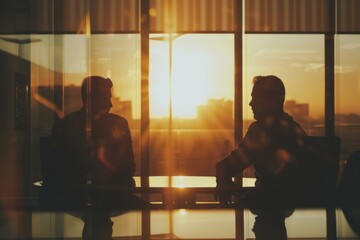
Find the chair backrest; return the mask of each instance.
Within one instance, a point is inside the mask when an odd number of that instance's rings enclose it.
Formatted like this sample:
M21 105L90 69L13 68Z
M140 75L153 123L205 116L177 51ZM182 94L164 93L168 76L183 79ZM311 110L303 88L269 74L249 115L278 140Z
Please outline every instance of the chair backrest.
M306 169L304 169L305 175L308 179L309 186L308 186L311 193L319 197L325 197L330 195L335 194L338 175L340 156L340 137L335 137L310 136L306 138Z
M338 189L338 195L343 202L341 207L344 215L352 230L360 237L360 151L356 151L351 154L346 160L347 160L339 182Z
M40 153L41 174L42 176L43 186L49 186L54 184L56 180L59 176L59 172L58 165L55 159L54 146L52 139L49 135L45 137L40 137L39 141Z
M360 151L356 151L351 154L347 157L345 166L344 167L339 183L338 188L338 194L345 197L360 197Z

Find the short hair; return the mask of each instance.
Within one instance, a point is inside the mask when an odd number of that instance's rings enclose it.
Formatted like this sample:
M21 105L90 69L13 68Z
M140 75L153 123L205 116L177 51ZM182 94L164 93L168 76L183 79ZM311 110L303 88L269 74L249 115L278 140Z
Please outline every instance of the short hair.
M285 99L285 87L281 79L276 76L272 75L267 75L269 76L256 76L253 78L254 90L255 91L263 97L269 99L282 101L280 102L283 103Z
M94 96L100 92L100 89L104 88L108 88L108 89L112 88L113 84L110 78L104 78L100 76L87 76L83 81L81 87L81 96L83 103L86 103L88 95L88 91L90 90L91 91L91 95Z

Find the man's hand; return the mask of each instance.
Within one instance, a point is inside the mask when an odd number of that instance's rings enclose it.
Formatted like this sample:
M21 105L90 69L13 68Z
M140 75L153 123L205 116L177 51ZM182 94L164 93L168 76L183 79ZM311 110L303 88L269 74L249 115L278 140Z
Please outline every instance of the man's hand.
M220 192L215 193L214 196L215 200L220 202L221 205L228 205L232 203L232 195L230 193L222 192L218 191Z
M219 184L217 184L217 190L215 194L214 195L214 199L217 201L219 201L221 205L228 205L232 203L232 194L230 191L230 189L225 189L231 187L236 187L237 185L233 182L231 181L225 185Z

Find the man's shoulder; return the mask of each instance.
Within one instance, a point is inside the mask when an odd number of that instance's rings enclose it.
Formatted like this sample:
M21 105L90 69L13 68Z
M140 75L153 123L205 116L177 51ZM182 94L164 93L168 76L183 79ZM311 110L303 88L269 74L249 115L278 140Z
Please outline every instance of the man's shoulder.
M256 120L250 124L248 128L248 131L259 130L257 129L263 128L266 126L261 122L257 120Z
M82 127L84 124L84 115L81 110L80 110L70 113L63 118L55 122L52 128L52 135L54 135L70 131L72 131L75 129L82 129Z
M284 113L284 118L287 123L288 124L284 124L289 128L293 130L291 131L293 131L300 135L300 134L306 136L306 134L304 130L301 126L292 116L287 113Z
M301 125L294 120L289 114L285 113L283 115L275 119L270 124L265 121L259 121L257 120L251 123L248 129L248 130L249 135L257 135L265 133L272 135L274 134L278 136L289 135L294 134L298 136L306 136L306 134Z
M109 119L116 121L120 121L127 122L127 119L117 114L112 113L108 113L103 116L107 117Z
M102 116L103 120L109 123L114 124L128 125L128 123L127 119L119 115L112 113L106 113L103 117Z
M80 108L80 110L70 113L63 118L60 122L61 125L66 126L75 125L80 126L84 121L85 117L85 113Z

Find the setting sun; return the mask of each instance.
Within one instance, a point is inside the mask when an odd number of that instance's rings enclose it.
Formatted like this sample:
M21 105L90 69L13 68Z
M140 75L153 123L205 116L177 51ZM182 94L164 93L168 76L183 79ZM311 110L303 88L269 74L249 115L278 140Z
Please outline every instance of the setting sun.
M197 114L197 106L206 104L208 99L213 98L232 99L233 70L234 66L231 50L227 51L228 46L221 44L225 39L219 41L218 37L209 39L208 43L204 44L203 36L194 37L190 35L181 35L173 40L172 47L169 47L169 42L165 37L163 41L155 37L150 43L150 110L152 117L169 117L170 105L172 103L172 115L176 118L195 118ZM172 64L170 65L170 55L172 55ZM170 78L170 69L171 67L171 81Z

